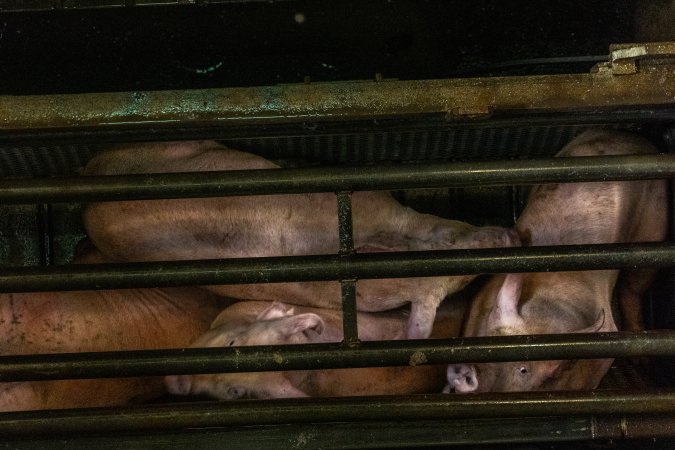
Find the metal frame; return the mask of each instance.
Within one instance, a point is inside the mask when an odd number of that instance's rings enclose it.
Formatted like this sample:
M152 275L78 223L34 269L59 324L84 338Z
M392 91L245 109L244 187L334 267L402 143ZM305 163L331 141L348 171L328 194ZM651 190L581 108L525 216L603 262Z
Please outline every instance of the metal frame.
M587 358L647 355L675 355L675 331L462 339L360 343L356 332L355 281L361 278L523 271L672 266L675 262L675 244L627 244L357 255L353 245L350 191L354 190L612 180L674 177L675 161L672 155L583 158L498 162L410 165L378 170L366 168L306 169L199 174L178 174L80 178L61 180L6 180L0 183L0 200L10 203L108 200L266 194L296 192L337 192L341 252L336 255L278 258L172 262L8 269L0 271L1 290L13 291L170 285L341 279L346 341L330 345L239 348L235 359L232 348L0 357L0 380L8 381L182 373L315 368L318 360L326 367L362 367L391 364L502 361L516 359ZM0 141L63 140L122 140L265 135L336 132L356 125L381 131L402 126L422 127L481 126L535 116L540 124L554 116L563 122L576 120L573 113L583 111L582 121L635 119L643 109L657 110L650 118L675 120L675 105L670 90L675 84L675 67L668 65L624 75L613 74L610 64L594 74L490 79L318 84L199 91L0 97ZM557 415L546 428L536 419L520 419L534 433L527 439L547 441L618 437L672 436L675 428L675 390L632 393L618 392L497 394L258 401L0 414L0 436L38 443L46 434L112 433L215 426L228 428L208 432L252 437L251 430L235 427L256 425L255 432L266 429L261 423L287 426L296 437L330 429L349 437L352 423L365 420L359 429L375 433L383 423L404 423L406 439L395 441L396 434L377 442L360 440L369 446L410 443L417 423L447 432L450 419L473 428L487 442L513 442L517 438L507 431L513 422L486 418ZM554 426L581 427L555 435ZM479 429L499 421L493 434ZM440 438L441 442L468 442L460 438ZM95 442L98 437L86 435L81 442ZM623 71L630 61L617 60ZM481 418L482 422L466 422L467 417Z
M674 53L673 44L630 44L616 49L607 63L598 65L594 73L586 74L488 78L401 81L359 81L294 84L261 87L55 95L0 96L0 142L103 142L108 141L247 137L315 135L369 130L382 131L404 128L410 130L435 128L489 126L522 122L534 125L556 121L560 123L601 123L639 120L647 115L652 120L671 120L675 115L671 89L675 82L675 66L662 63Z

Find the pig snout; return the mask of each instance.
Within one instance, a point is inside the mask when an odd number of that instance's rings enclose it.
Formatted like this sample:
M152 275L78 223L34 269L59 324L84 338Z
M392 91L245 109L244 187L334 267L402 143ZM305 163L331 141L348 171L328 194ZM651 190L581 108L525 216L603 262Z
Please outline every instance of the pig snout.
M478 386L478 380L475 366L459 364L457 365L449 365L447 369L447 378L449 385L442 391L445 393L455 392L462 393L473 392L477 390Z
M168 392L175 395L186 395L190 394L192 386L192 376L188 375L175 375L171 376L166 376L164 381Z

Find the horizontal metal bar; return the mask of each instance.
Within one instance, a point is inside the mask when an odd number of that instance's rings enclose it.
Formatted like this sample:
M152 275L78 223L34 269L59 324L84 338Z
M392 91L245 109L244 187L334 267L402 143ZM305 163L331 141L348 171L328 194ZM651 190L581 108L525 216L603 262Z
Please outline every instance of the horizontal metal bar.
M173 448L195 448L200 449L221 448L225 442L228 448L259 450L261 448L330 448L335 449L416 448L430 445L491 444L562 442L618 439L645 438L654 439L674 436L675 430L675 414L644 416L528 417L488 419L474 419L387 421L343 423L295 424L268 426L258 426L156 431L125 433L60 435L58 439L51 439L47 436L31 435L0 440L0 449L61 449L124 448L165 449L169 442Z
M466 363L534 360L581 359L615 357L652 356L675 356L675 329L637 333L600 333L460 338L432 340L407 340L353 343L347 347L338 343L323 344L206 348L88 353L71 353L36 355L0 356L0 382L75 378L98 378L161 375L189 373L215 373L357 367L398 366L417 365L422 361L428 364Z
M441 420L498 417L521 417L638 414L672 414L675 409L675 390L660 390L647 392L606 391L586 392L530 392L514 394L497 393L465 395L441 395L354 397L311 399L283 399L271 401L253 400L131 407L7 413L0 414L0 436L30 435L115 432L124 431L170 430L211 427L308 423L415 420Z
M291 193L378 190L473 186L497 186L519 184L539 184L543 182L566 182L628 180L665 178L675 176L675 154L652 154L648 155L634 155L492 161L350 167L318 167L270 170L246 170L214 172L151 174L57 178L14 179L0 181L0 201L6 204L100 201L117 201L121 200L208 197L242 195L267 195Z
M563 111L574 113L580 110L588 112L587 116L624 108L644 108L673 107L671 87L675 81L675 74L670 66L663 65L617 77L605 73L561 75L367 82L357 81L214 89L93 93L64 95L0 96L0 139L16 140L23 133L29 133L34 137L41 131L56 137L61 133L95 131L99 138L109 133L140 132L157 135L163 130L182 128L210 127L214 131L240 130L254 125L256 135L275 125L299 124L310 130L317 124L362 119L372 129L381 129L380 120L418 115L438 115L448 121L477 122L476 115L488 117L493 113L513 111L529 112L535 115Z
M203 0L187 2L182 2L178 0L154 0L150 1L144 0L139 1L119 0L79 0L75 1L61 0L33 0L29 2L18 1L4 2L0 2L0 12L53 11L57 9L63 11L101 10L99 9L122 8L127 9L148 6L158 7L161 6L173 6L180 5L184 7L187 5L198 3L202 6L208 4L231 3L248 3L269 2L269 0ZM276 2L289 0L273 0Z
M602 244L575 246L562 246L410 252L372 253L349 255L326 255L156 262L112 264L70 265L46 267L24 267L0 269L0 292L26 292L143 287L312 281L447 276L466 274L611 269L621 269L643 267L657 268L675 265L675 243L633 243L629 244Z
M222 448L225 442L228 449L295 448L363 449L384 448L414 448L431 445L542 442L563 442L593 439L592 418L564 417L546 418L490 419L460 419L433 421L416 420L389 422L367 422L236 427L199 429L179 431L169 430L141 433L112 433L104 435L82 435L77 433L53 439L47 436L36 436L32 435L0 439L0 449L10 449L63 450L102 448L121 448L165 449L170 442L172 448L192 448L201 449ZM635 421L649 422L639 418Z

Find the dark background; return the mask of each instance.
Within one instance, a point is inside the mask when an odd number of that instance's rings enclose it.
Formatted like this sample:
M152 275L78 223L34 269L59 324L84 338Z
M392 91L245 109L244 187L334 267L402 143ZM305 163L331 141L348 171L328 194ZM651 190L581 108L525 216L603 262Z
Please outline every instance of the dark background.
M204 4L57 9L44 11L13 12L18 2L0 1L0 36L0 94L64 93L269 85L302 82L306 75L313 81L372 79L379 72L386 78L422 79L485 75L587 72L594 63L539 64L506 68L494 65L519 59L607 55L609 43L633 42L634 1L592 0L550 2L526 0L319 0L262 2L241 0L220 4ZM92 2L42 2L36 3L72 6L85 5ZM296 21L297 14L304 15L304 23Z

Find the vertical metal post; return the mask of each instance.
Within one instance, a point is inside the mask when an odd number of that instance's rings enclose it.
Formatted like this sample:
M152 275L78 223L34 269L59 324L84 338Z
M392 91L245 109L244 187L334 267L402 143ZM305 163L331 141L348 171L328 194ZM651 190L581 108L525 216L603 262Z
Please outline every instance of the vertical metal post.
M50 266L54 264L53 230L52 221L52 209L51 204L37 204L37 225L39 238L40 261L42 266Z
M337 192L339 244L339 254L342 256L350 255L355 253L354 246L352 212L351 192ZM343 317L343 322L344 344L351 345L358 343L358 335L356 305L356 280L341 280L341 286Z

